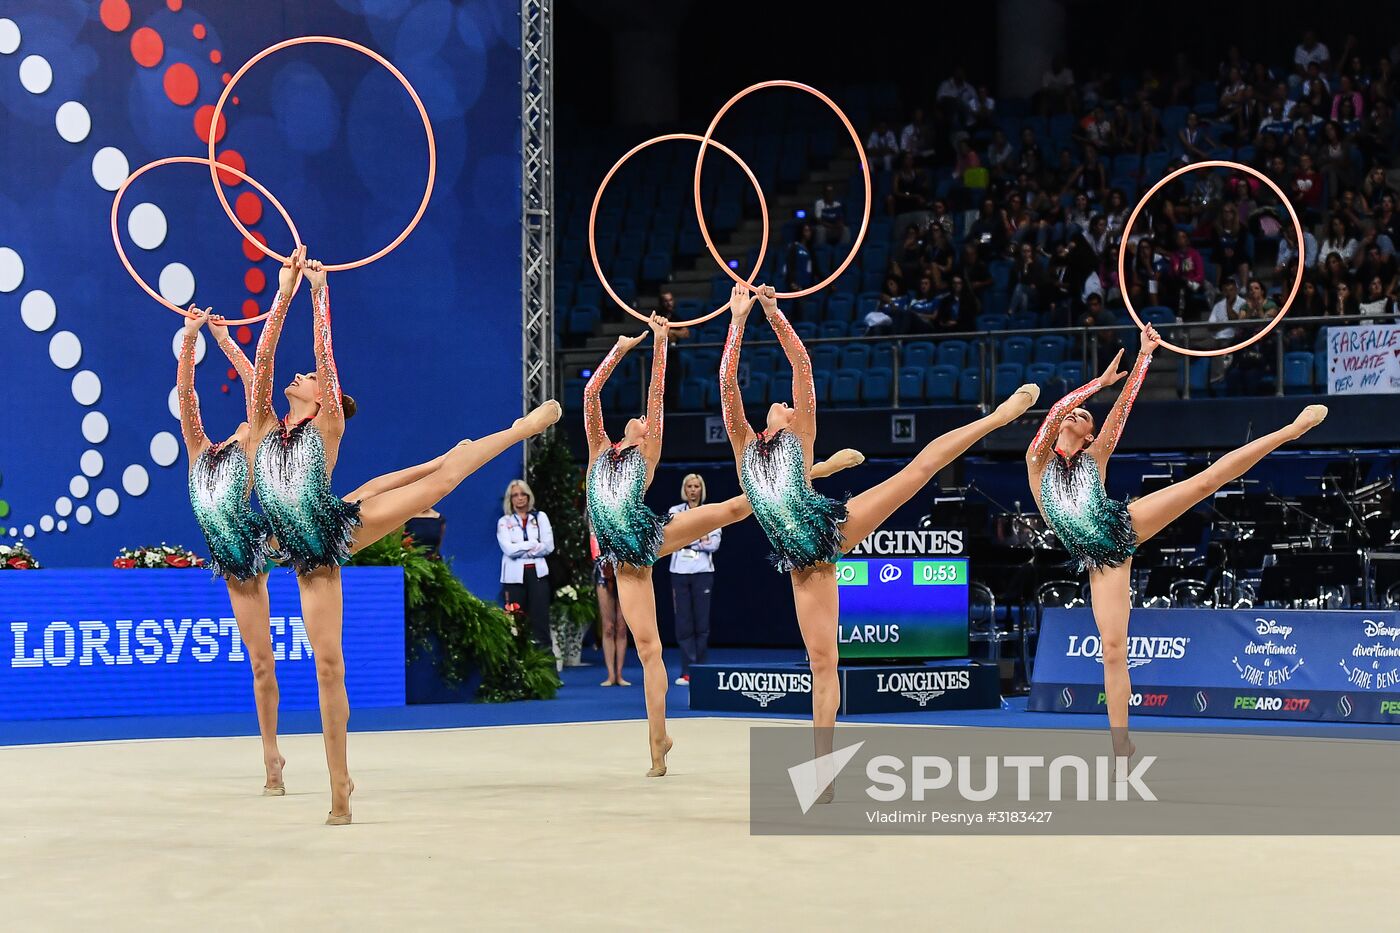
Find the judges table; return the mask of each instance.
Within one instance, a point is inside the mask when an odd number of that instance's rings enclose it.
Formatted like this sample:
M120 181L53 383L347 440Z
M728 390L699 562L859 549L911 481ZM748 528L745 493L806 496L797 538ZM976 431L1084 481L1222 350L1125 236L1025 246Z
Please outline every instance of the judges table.
M199 569L45 569L0 573L0 720L215 713L254 710L250 668L224 582ZM401 567L352 567L342 569L344 600L343 642L348 693L355 708L404 706L404 603ZM283 710L316 709L315 661L303 619L295 577L288 570L276 570L269 579L271 637Z
M1400 613L1389 611L1301 611L1279 610L1133 609L1129 627L1128 663L1132 686L1130 709L1133 714L1382 723L1400 723ZM1104 712L1102 647L1091 609L1047 609L1040 633L1028 709L1046 712Z

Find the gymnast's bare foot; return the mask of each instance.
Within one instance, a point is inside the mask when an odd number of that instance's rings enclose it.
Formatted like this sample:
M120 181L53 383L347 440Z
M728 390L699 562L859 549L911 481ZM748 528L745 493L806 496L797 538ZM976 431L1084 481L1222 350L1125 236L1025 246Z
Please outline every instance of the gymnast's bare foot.
M647 777L663 777L667 772L666 756L675 744L668 734L659 747L653 746L651 751L652 767L647 773Z
M542 404L523 417L514 421L513 429L525 431L528 437L539 434L559 420L562 414L562 409L558 402L551 399Z
M847 448L838 451L828 458L831 473L858 466L865 461L865 456L857 450Z
M1295 432L1295 438L1300 437L1319 424L1326 418L1329 412L1327 406L1319 404L1306 406L1291 425Z
M282 796L286 794L283 778L283 771L285 764L285 760L279 753L278 757L265 759L266 780L262 792L264 796Z
M325 825L349 825L352 821L352 816L350 808L350 798L355 788L353 779L347 779L345 784L338 786L333 784L332 791L332 808L328 815Z
M1023 414L1033 406L1039 398L1040 390L1039 386L1034 384L1025 384L1019 388L1007 399L997 407L996 414L1005 419L1008 423Z

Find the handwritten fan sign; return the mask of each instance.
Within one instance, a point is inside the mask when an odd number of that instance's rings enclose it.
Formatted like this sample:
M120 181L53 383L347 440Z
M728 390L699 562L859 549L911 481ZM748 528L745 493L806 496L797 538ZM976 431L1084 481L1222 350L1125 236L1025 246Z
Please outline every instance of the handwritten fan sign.
M1387 325L1332 327L1327 330L1328 375L1327 390L1329 394L1400 393L1400 325Z

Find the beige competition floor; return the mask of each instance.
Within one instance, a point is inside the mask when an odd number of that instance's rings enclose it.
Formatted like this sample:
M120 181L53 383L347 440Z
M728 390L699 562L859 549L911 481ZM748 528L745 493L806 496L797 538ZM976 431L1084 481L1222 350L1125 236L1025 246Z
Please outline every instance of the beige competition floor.
M324 767L318 736L286 737L288 797L261 798L257 742L250 739L159 740L0 749L0 920L6 930L518 930L1162 930L1395 929L1391 840L1318 838L750 837L747 828L747 721L685 718L671 724L677 743L667 779L644 779L644 726L637 722L353 734L350 753L357 786L352 827L325 827Z

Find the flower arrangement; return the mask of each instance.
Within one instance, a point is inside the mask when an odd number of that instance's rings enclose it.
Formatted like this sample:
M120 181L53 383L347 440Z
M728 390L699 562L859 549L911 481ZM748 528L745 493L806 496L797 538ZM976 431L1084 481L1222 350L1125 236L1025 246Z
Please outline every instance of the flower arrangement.
M11 569L17 570L40 569L41 565L23 543L17 542L11 545L0 544L0 570Z
M173 546L162 543L158 546L147 546L132 548L122 548L113 562L113 568L124 569L203 568L206 561L187 549L179 546Z
M588 593L588 598L584 598L574 584L567 584L555 590L554 599L550 607L551 623L550 627L552 644L560 671L565 666L579 666L583 636L598 619L598 605L592 593Z

